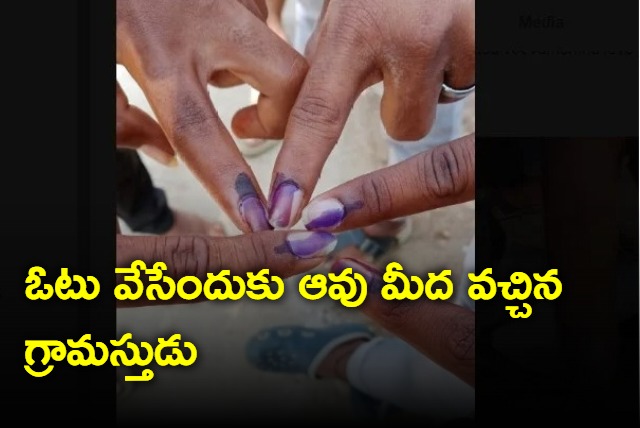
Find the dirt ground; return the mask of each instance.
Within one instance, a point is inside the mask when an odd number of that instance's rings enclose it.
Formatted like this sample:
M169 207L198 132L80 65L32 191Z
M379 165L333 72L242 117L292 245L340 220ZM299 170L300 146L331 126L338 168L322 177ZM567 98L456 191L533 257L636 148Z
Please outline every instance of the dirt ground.
M253 369L244 359L244 346L249 337L262 328L284 324L298 324L315 327L344 322L369 322L356 310L342 308L330 302L304 300L297 293L297 276L288 280L288 288L282 300L268 303L243 300L229 304L217 302L150 308L119 309L117 320L118 334L132 332L135 339L152 341L178 332L198 347L198 360L193 367L160 367L155 370L155 378L147 383L126 383L130 389L118 404L118 417L124 421L132 420L136 415L166 414L197 414L204 408L213 415L222 415L231 403L260 403L275 416L305 414L309 418L334 414L343 419L351 414L347 386L337 381L314 381L303 376L267 374ZM469 244L474 232L474 202L415 215L413 221L413 234L407 243L386 256L382 262L398 261L408 270L419 272L432 272L447 268L459 274L465 247ZM387 150L379 117L379 96L373 91L368 91L359 98L338 144L328 161L316 190L317 194L361 174L386 166ZM165 190L171 206L195 213L207 219L221 221L230 236L238 232L183 164L173 169L162 166L143 156L155 184ZM249 103L249 88L243 87L220 90L211 88L210 93L223 120L227 125L235 111ZM267 191L278 147L262 155L248 160L263 190ZM118 68L118 78L131 103L151 112L140 90L125 70ZM467 133L475 132L475 105L472 96L466 100L465 125ZM291 18L290 10L285 12L285 26Z

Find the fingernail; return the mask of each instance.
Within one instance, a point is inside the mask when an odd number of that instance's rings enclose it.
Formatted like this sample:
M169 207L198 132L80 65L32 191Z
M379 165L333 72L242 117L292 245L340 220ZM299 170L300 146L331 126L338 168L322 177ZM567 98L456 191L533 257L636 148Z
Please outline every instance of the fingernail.
M162 150L155 146L149 145L145 145L140 148L142 152L162 164L166 166L172 167L177 166L177 158L172 154L166 152Z
M253 232L271 230L271 226L268 221L266 210L249 176L245 173L241 173L236 177L235 188L239 198L238 206L240 214L244 220L250 227Z
M382 279L383 273L375 268L367 265L354 259L346 258L337 260L331 266L330 271L335 274L338 275L348 268L352 268L354 272L360 273L365 279L369 287L369 292L374 292L379 293L384 285L385 284Z
M310 258L321 257L329 255L337 245L337 239L333 234L325 232L295 232L289 234L286 239L287 246L291 253L301 258Z
M270 224L277 228L287 228L292 226L292 222L298 212L301 208L303 197L303 192L296 183L291 180L287 180L282 182L277 186L272 195L269 216Z
M240 201L239 209L242 216L245 221L251 228L253 232L271 230L271 226L268 221L265 208L260 200L254 197L247 197Z
M323 230L332 229L340 225L344 219L346 211L344 205L336 199L332 198L318 201L312 201L304 210L302 216L303 222L306 228L310 230Z

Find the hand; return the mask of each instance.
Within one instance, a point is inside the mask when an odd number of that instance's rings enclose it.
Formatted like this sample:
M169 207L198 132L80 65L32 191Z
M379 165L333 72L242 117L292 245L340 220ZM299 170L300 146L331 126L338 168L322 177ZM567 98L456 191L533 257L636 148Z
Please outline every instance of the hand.
M475 198L475 133L421 153L395 165L372 172L354 179L320 195L310 202L303 212L303 221L307 229L334 232L372 225L381 221L393 219L441 207L467 202Z
M118 267L128 267L133 260L142 260L150 266L159 261L166 262L168 269L167 275L175 279L188 275L204 277L207 272L216 273L228 268L233 274L242 276L247 272L255 273L265 268L269 269L271 274L279 276L283 278L312 269L324 261L324 257L334 248L336 240L330 233L290 232L279 232L269 231L234 237L213 238L202 236L158 237L122 236L116 220L117 239L116 258ZM117 127L116 144L121 147L159 150L161 162L163 157L171 158L172 149L159 126L151 117L135 107L129 105L125 95L117 84L116 89ZM116 301L119 307L159 305L187 303L185 300L175 299L168 301L150 301L143 298L135 301Z
M183 0L178 2L170 0L117 0L117 62L125 66L144 92L170 145L242 231L247 232L271 229L264 210L265 199L249 167L237 148L229 132L223 125L209 97L206 84L227 87L246 82L262 93L256 105L240 110L232 120L233 131L241 138L282 138L289 113L307 70L306 61L265 25L267 12L264 2L247 0Z
M165 262L167 269L166 275L176 280L188 275L206 279L206 273L218 274L222 270L229 269L232 275L244 276L248 272L256 273L263 269L270 269L270 275L276 275L283 279L298 273L306 272L322 263L335 245L335 236L326 233L267 231L233 237L216 238L201 236L149 236L151 237L117 235L117 254L116 259L118 267L128 267L135 260L141 260L150 266L159 261ZM195 303L206 299L187 301L177 298L167 301L158 300L154 301L147 300L143 298L133 301L117 301L118 307L161 305L185 303Z
M443 82L454 88L467 88L475 83L474 0L329 0L307 48L307 58L311 66L289 118L282 149L277 159L272 180L269 207L270 223L277 227L289 227L297 222L301 211L312 194L325 162L341 134L355 100L364 89L380 81L384 81L384 93L381 104L382 121L389 135L398 140L416 140L426 135L431 126Z

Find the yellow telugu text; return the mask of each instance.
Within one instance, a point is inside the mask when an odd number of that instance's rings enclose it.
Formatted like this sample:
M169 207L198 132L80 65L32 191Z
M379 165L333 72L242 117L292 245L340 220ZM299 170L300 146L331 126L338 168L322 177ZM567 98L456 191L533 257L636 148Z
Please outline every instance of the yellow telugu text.
M100 289L100 285L97 279L90 275L86 279L78 275L69 276L68 268L62 268L60 276L56 280L54 285L48 284L42 284L42 277L46 275L45 271L42 267L34 266L29 271L26 279L27 287L25 291L26 297L31 300L48 300L55 294L59 299L64 300L72 299L77 300L81 299L90 300L94 299L98 296ZM75 281L80 286L77 292L70 288Z
M527 274L520 272L513 273L510 277L510 282L497 282L489 276L493 273L491 268L487 268L479 275L469 273L469 278L473 284L471 284L468 290L468 296L474 300L489 300L494 298L498 294L498 288L503 299L511 301L518 300L526 300L530 298L532 294L535 299L540 300L554 300L558 298L562 292L562 284L557 277L558 269L551 269L544 276L534 272L533 277L538 284L534 285L532 280ZM522 302L522 311L519 305L511 305L504 307L512 318L528 318L532 313L532 309L530 303ZM552 283L551 287L548 283Z
M217 274L207 273L207 278L204 283L198 278L194 276L185 276L176 281L162 273L168 268L164 262L157 262L149 269L144 262L137 260L128 268L117 268L115 273L124 274L125 283L116 285L114 293L117 300L138 300L144 295L149 300L169 300L177 296L183 300L190 301L203 297L209 300L239 300L245 295L253 300L278 300L284 293L284 281L275 275L269 276L269 269L263 269L256 274L247 272L247 280L237 275L232 276L230 270L224 270ZM146 287L144 282L141 278L141 271L146 274L150 283ZM271 289L270 283L275 283L275 291ZM130 286L127 282L133 283L134 287Z
M101 366L107 364L115 366L134 366L145 367L153 363L162 366L191 366L197 358L197 348L190 342L185 342L181 345L188 350L188 358L184 357L183 350L179 349L181 338L181 334L173 334L167 339L159 338L157 345L153 346L147 342L135 343L129 342L132 338L132 333L126 333L118 340L110 340L111 347L124 347L125 349L109 350L109 346L102 342L91 343L91 334L86 334L76 341L70 339L65 342L54 340L25 340L25 371L35 377L44 377L51 373L54 367L51 361L60 362L65 361L72 366ZM144 369L140 376L126 376L125 381L148 381L154 378L154 372L150 369ZM32 367L36 362L33 353L38 348L42 350L43 356L39 362L45 367L41 370L37 370Z
M238 300L246 296L253 300L277 300L283 296L285 289L284 280L277 276L270 275L268 269L263 269L256 273L246 273L246 277L231 274L230 270L223 270L217 274L209 273L204 281L194 276L185 276L176 280L164 274L167 269L166 263L156 262L149 268L143 261L135 260L130 267L116 269L116 274L124 274L124 281L115 287L114 294L117 300L134 300L141 299L165 301L176 298L187 301L202 300ZM355 308L363 304L370 289L380 290L381 297L386 300L417 300L423 298L431 300L449 300L454 294L454 287L451 278L452 270L444 270L439 273L428 273L426 279L413 275L406 275L400 263L392 262L387 265L382 278L374 278L376 287L371 287L364 276L348 267L339 274L308 274L302 277L298 285L299 294L307 300L318 300L327 296L346 307ZM511 274L509 282L493 280L491 268L486 268L480 274L468 273L471 284L466 292L472 300L490 300L499 295L507 301L520 301L504 307L512 318L528 318L533 311L528 299L545 300L556 300L562 292L562 284L557 277L558 269L552 269L543 275L534 272L533 279L522 271ZM63 268L54 285L42 283L41 279L46 273L43 268L36 266L29 270L25 295L31 300L48 300L55 294L59 299L94 299L99 293L100 285L94 277L69 276L68 269ZM73 282L79 283L79 292L70 289Z

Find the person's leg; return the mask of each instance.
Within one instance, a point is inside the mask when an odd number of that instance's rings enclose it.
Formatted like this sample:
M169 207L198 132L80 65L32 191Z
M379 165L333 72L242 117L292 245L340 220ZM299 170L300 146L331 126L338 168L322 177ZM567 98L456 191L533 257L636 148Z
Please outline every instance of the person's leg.
M319 329L291 326L276 327L259 332L247 343L247 358L257 369L273 372L306 374L315 379L341 379L363 395L379 403L388 403L398 408L440 419L454 419L472 417L475 403L475 389L470 386L420 353L404 341L394 338L377 337L364 325L343 324ZM474 302L468 296L468 273L475 273L475 237L466 249L457 294L452 303L475 310Z
M474 410L475 393L473 388L420 353L404 341L396 338L376 338L357 347L351 354L347 361L344 373L336 373L352 386L367 395L417 414L423 414L440 419L452 419L471 416Z
M365 325L345 324L318 329L295 326L280 326L260 331L249 340L246 350L248 360L257 369L274 373L305 374L314 379L341 379L361 394L380 403L387 403L416 414L426 414L435 418L452 418L467 417L473 409L474 389L424 356L405 342L395 338L375 337Z
M195 215L179 210L171 209L168 204L164 190L155 187L148 172L137 151L129 149L116 149L116 170L117 178L116 203L117 215L132 232L158 235L203 234L214 236L221 236L225 235L223 226L216 222L207 221Z
M414 412L447 419L470 416L474 408L474 389L461 380L431 361L404 341L396 338L383 338L379 337L371 340L365 338L349 341L332 349L318 366L317 373L320 378L340 378L368 396ZM467 274L475 272L475 236L464 250L464 260L458 283L460 285L452 302L475 312L475 303L468 295L468 289L471 284Z
M473 417L476 390L420 353L404 341L394 338L375 337L364 325L345 324L321 329L313 329L296 326L276 327L258 333L248 342L247 353L249 361L260 370L284 373L304 373L316 379L341 379L366 397L378 402L391 404L398 408L440 419L453 419ZM465 248L463 266L458 282L461 286L452 303L474 310L474 301L468 297L469 273L475 273L475 236L469 246Z

